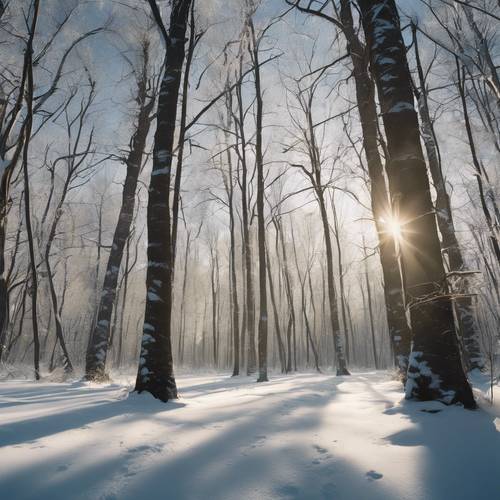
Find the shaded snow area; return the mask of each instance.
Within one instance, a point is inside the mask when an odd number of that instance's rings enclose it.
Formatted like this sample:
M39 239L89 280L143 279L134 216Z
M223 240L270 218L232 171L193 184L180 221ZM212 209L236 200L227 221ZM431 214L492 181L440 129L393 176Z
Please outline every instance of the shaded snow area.
M66 384L19 382L0 383L0 498L5 499L72 499L217 500L222 499L449 500L500 500L500 420L497 407L468 411L435 403L412 403L403 401L400 386L385 373L366 372L347 377L310 374L273 377L269 383L259 384L246 377L232 379L225 376L180 376L178 380L181 399L163 404L146 395L129 394L127 385L93 386L79 382Z

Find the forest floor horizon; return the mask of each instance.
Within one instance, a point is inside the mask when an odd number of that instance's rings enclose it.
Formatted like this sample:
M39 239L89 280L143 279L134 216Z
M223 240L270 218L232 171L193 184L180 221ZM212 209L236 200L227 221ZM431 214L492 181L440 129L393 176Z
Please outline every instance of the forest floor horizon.
M470 411L433 402L409 402L404 400L400 384L386 371L364 371L345 378L329 374L303 373L272 376L269 382L257 384L254 377L231 377L227 374L177 375L180 399L164 404L147 395L130 392L133 379L125 377L104 386L77 381L61 383L12 380L0 382L0 491L5 499L97 499L101 500L130 499L218 499L461 500L487 500L500 497L500 388L496 387L498 400L492 407L476 389L480 410Z

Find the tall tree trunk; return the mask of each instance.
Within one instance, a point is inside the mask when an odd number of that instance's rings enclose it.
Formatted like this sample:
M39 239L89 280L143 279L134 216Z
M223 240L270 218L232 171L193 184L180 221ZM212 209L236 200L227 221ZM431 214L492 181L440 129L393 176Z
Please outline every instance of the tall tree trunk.
M131 148L126 161L127 171L122 194L122 201L108 260L98 307L97 318L86 355L86 379L97 381L106 379L105 366L110 344L110 330L113 307L117 307L116 300L117 284L125 247L129 236L134 214L136 191L138 179L142 164L147 139L152 119L151 115L154 104L154 97L148 96L149 72L149 42L144 41L142 48L142 70L137 82L138 86L136 100L139 104L139 110L135 130L131 142Z
M262 145L263 111L263 103L261 85L261 80L259 62L259 48L252 17L250 15L248 22L252 43L251 51L252 61L254 68L254 77L256 104L256 132L255 155L257 174L257 200L256 205L257 213L258 235L259 286L259 310L258 333L258 350L259 372L258 382L268 381L267 370L268 315L267 306L266 258L266 245L265 241L266 235L265 228L264 205L264 167Z
M30 34L26 48L27 58L27 90L26 95L27 107L26 126L24 132L24 140L23 157L22 159L23 169L25 211L25 221L29 250L29 258L31 273L32 324L33 334L34 356L34 371L36 380L40 380L40 368L39 364L40 354L40 346L38 326L37 303L38 286L37 267L35 257L34 242L31 222L30 195L30 187L28 165L28 154L33 122L33 62L32 58L33 46L33 40L38 16L39 4L39 0L35 0L33 5L32 24L31 22Z
M407 66L405 46L402 38L397 10L394 0L359 0L363 25L370 53L372 68L377 84L389 155L387 170L392 198L403 229L401 252L405 290L409 306L413 336L406 387L406 397L422 400L438 400L447 404L460 403L469 408L476 407L472 391L464 374L454 322L452 303L448 293L436 222L431 199L429 181L421 147L418 119L415 111L409 71Z
M215 369L218 365L218 356L217 347L218 343L217 320L217 295L216 276L217 258L212 247L210 248L211 264L211 292L212 314L212 330L213 352L213 363Z
M342 321L345 334L346 350L346 357L348 363L351 359L351 354L350 350L351 348L349 336L350 329L348 325L345 304L344 270L342 256L342 248L340 240L340 229L335 201L334 190L331 196L331 202L333 215L334 225L333 227L335 240L337 249L337 253L339 276L339 287L341 306Z
M333 255L330 229L324 196L323 188L320 186L316 191L317 200L319 205L324 237L325 248L326 252L327 274L327 278L328 300L330 312L330 318L335 356L336 366L336 372L338 376L345 375L350 375L347 367L341 335L338 311L337 296L335 286L333 264Z
M178 345L178 354L179 364L183 365L184 359L185 330L186 316L186 295L188 272L188 263L190 250L191 238L191 232L192 231L188 230L186 236L186 243L184 257L184 262L182 286L181 304L180 311L180 323Z
M170 207L170 184L179 91L185 54L185 41L188 17L191 0L172 0L169 31L167 40L164 75L161 83L157 114L157 126L154 140L153 159L147 214L148 240L148 263L146 279L147 292L141 351L135 390L139 392L147 391L164 402L177 397L177 389L174 376L171 337L173 262Z
M293 361L293 369L296 370L296 336L295 332L296 328L296 322L294 304L294 299L292 283L288 263L288 259L281 221L278 219L274 218L273 223L280 241L283 260L282 263L282 271L284 278L289 314L287 329L287 355L286 372L288 373L292 371L292 359Z
M241 331L240 354L240 362L242 369L245 367L246 341L247 315L246 285L246 274L245 251L245 247L244 243L243 230L241 232L242 238L241 261L241 275L243 283L242 284L242 295L243 293L242 301L243 307L241 325Z
M375 368L378 370L379 368L379 362L377 353L376 342L376 338L375 331L373 314L372 297L369 277L368 270L368 265L367 261L368 257L364 240L363 238L364 263L365 269L365 280L367 295L368 309L369 315L370 329L372 348L373 355Z
M239 138L241 146L240 158L241 166L241 184L240 182L241 193L243 239L245 270L246 322L247 352L247 375L252 375L256 369L255 334L255 308L254 289L252 269L252 254L249 221L248 180L248 169L246 153L245 116L241 84L236 87L236 94L238 106L238 118L235 122L237 126L237 135ZM242 78L242 55L240 55L239 72L240 82Z
M229 215L230 243L230 281L232 312L233 360L233 369L232 376L239 376L240 368L240 350L239 315L238 287L236 269L236 238L234 198L233 171L231 152L228 146L226 152L228 167L228 178L225 182L228 197ZM228 109L232 108L231 100L229 96ZM228 135L226 131L226 142L228 142Z

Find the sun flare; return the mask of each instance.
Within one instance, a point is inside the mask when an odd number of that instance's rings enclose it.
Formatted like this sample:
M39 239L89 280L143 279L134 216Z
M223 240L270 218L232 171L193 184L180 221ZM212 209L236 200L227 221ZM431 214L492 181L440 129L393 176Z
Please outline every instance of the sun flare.
M381 221L385 226L386 232L392 235L394 239L398 242L402 240L402 226L401 222L398 218L394 217L390 217L386 219L381 219Z

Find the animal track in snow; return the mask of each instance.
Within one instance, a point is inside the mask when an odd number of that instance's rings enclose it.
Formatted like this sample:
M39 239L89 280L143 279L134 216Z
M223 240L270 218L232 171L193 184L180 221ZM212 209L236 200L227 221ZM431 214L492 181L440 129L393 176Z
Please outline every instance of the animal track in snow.
M373 470L371 470L366 473L366 475L367 479L372 480L378 480L382 478L383 476L384 475Z

